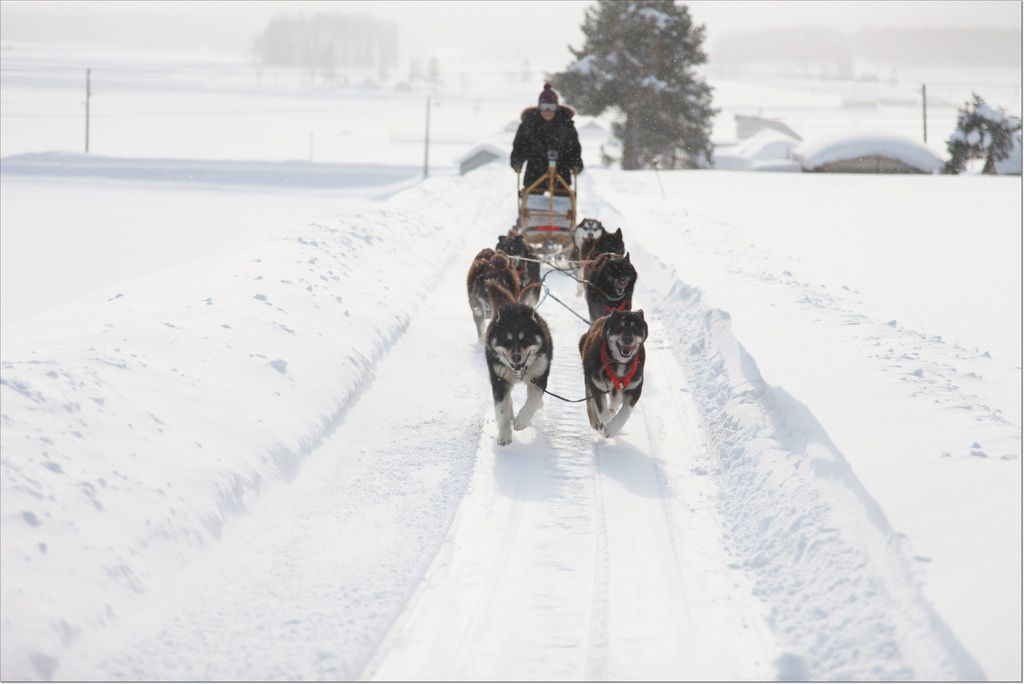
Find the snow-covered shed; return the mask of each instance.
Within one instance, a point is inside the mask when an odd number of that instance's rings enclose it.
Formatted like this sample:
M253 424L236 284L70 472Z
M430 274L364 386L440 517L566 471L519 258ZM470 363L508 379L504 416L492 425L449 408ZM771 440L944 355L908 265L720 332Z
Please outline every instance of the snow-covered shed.
M509 153L494 145L485 143L477 146L472 149L459 159L459 170L461 176L474 169L502 158L507 157Z
M944 162L926 146L910 139L889 134L861 134L807 141L794 151L804 171L813 172L868 173L909 173L926 174L939 173Z

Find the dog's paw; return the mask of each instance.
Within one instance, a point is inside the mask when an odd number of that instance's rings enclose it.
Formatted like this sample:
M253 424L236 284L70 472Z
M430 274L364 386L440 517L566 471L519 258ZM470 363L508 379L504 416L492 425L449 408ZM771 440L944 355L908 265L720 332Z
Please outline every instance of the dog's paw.
M500 446L504 446L508 445L512 443L512 439L510 435L506 436L502 435L499 435L496 440L496 443Z
M516 431L520 431L524 429L529 426L530 422L529 420L522 420L517 417L513 422L513 427Z

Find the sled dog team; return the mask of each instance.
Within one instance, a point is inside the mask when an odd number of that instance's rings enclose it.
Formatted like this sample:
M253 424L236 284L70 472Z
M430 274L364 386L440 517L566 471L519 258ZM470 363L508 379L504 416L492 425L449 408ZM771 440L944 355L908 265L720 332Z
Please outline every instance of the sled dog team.
M541 288L540 263L521 235L511 234L500 236L494 249L486 248L477 253L467 275L468 299L480 341L484 344L498 428L497 443L504 446L512 442L512 431L525 429L541 405L548 380L554 347L548 326L536 310ZM632 294L638 276L625 249L621 228L611 234L596 219L585 219L574 229L571 259L582 263L578 273L591 321L589 330L580 338L578 344L583 370L587 413L591 426L609 438L619 432L638 401L642 390L645 357L644 342L649 331L642 310L632 311ZM512 387L519 382L527 385L527 399L516 414L510 400Z

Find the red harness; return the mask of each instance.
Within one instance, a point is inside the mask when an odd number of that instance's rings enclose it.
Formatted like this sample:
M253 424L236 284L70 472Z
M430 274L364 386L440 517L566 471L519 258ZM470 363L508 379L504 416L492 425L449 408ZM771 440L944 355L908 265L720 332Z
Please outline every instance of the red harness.
M614 374L609 364L609 359L607 353L607 342L602 342L601 354L601 358L603 369L613 385L614 390L619 390L627 387L638 369L639 359L639 352L634 358L632 366L626 375L621 377Z
M613 310L621 312L626 310L627 305L629 301L624 299L617 307L613 307L607 304L603 305L606 309L606 313L610 314Z

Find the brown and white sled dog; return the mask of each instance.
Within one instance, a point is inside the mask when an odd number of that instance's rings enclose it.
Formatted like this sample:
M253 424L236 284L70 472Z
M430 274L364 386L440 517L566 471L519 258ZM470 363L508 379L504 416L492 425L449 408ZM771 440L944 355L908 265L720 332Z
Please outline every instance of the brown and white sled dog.
M497 445L506 445L512 442L512 429L521 430L528 426L533 416L542 405L543 393L547 385L553 351L552 339L548 327L542 317L530 306L518 303L502 306L487 328L485 340L485 354L493 396L498 430ZM513 386L520 382L527 384L527 399L514 418L511 394Z
M476 255L467 275L467 293L469 303L477 330L478 339L482 341L488 320L492 318L500 305L517 300L520 288L518 276L509 259L489 248L485 248Z
M608 437L616 435L622 428L641 396L644 373L645 355L644 343L648 334L648 327L644 319L643 310L633 312L615 311L594 321L589 331L580 338L579 347L583 365L587 412L591 426Z
M628 311L632 309L632 297L637 277L637 272L632 264L628 252L624 257L610 253L603 253L587 264L585 272L586 279L585 292L591 322L614 311Z
M512 258L513 265L519 278L521 287L525 289L533 283L538 283L538 287L525 297L523 302L535 307L539 299L540 287L540 265L537 255L526 242L523 236L510 231L508 235L499 236L496 247L496 251L506 254Z
M536 282L524 287L520 283L517 271L508 255L486 248L476 255L467 275L467 293L469 303L477 329L478 337L482 343L488 319L492 319L499 306L512 302L525 301L536 302L539 298L540 284Z

